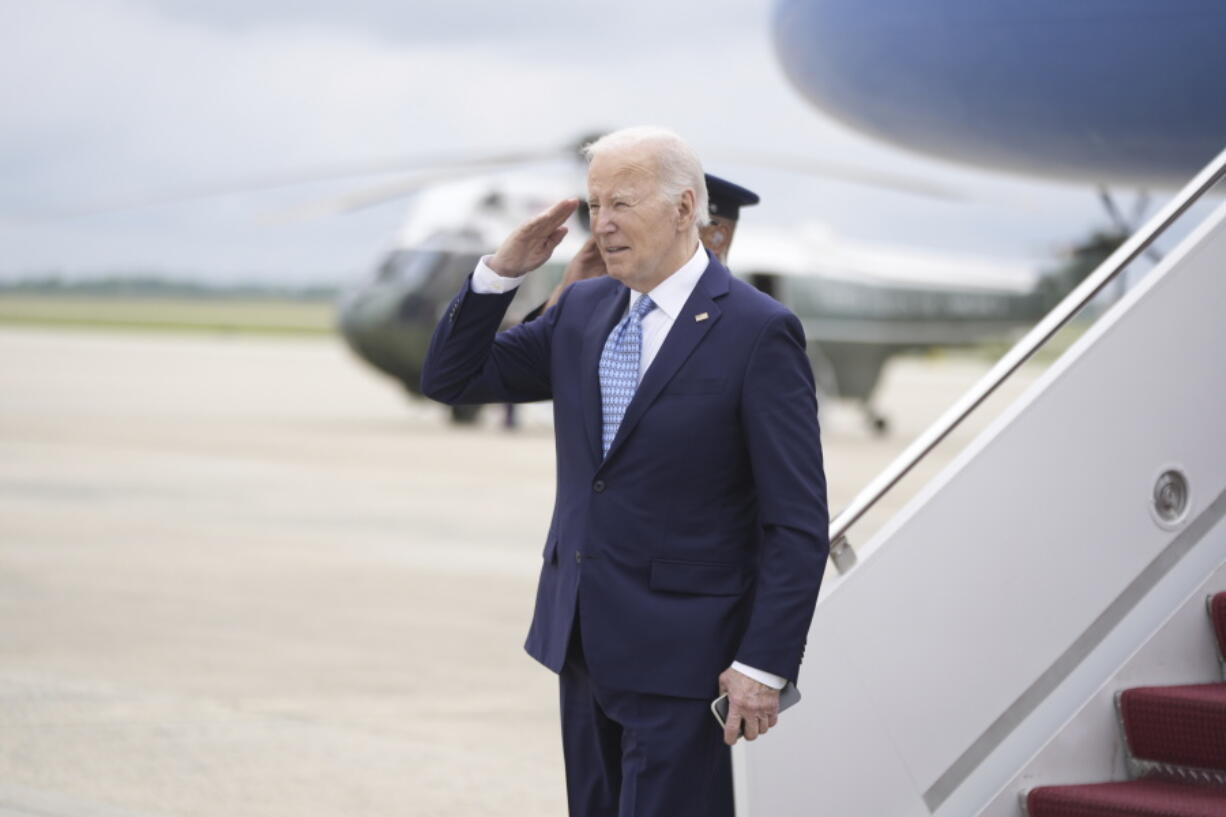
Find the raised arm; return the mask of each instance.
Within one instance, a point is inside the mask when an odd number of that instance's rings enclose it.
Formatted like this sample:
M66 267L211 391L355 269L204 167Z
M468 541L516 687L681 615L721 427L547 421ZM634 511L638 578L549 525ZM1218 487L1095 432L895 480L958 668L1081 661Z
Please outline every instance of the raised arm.
M498 329L521 277L545 263L567 232L564 223L578 206L575 199L564 200L516 229L494 255L485 258L451 303L435 331L423 366L422 394L447 404L469 404L489 402L524 402L551 398L550 351L552 332L558 309L544 319L499 333ZM497 286L481 287L482 278L493 279Z

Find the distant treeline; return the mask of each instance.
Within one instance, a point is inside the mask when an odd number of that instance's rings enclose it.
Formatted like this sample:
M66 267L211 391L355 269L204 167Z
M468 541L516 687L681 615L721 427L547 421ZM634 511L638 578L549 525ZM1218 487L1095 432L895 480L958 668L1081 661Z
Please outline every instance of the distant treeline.
M180 280L152 275L122 275L82 279L68 279L53 274L12 280L0 280L0 293L141 296L292 299L297 300L331 300L339 294L337 287L321 286L295 286L242 283L227 284Z

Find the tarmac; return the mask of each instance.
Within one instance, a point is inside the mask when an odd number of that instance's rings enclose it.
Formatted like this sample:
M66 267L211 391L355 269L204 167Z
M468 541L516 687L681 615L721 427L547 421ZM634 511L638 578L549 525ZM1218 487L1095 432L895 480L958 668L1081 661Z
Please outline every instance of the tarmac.
M474 427L451 427L441 407L408 399L400 388L358 363L339 339L0 328L0 817L104 817L444 815L565 815L556 678L522 652L553 494L553 449L548 406L527 406L515 433L500 428L501 411L491 411ZM976 358L901 357L887 366L877 405L894 423L890 436L874 437L852 407L831 403L821 415L832 509L836 511L989 367ZM988 419L980 417L922 466L912 486L935 474ZM891 496L870 527L903 505L904 495ZM999 404L1035 378L1026 368ZM810 661L819 668L821 645L810 645Z

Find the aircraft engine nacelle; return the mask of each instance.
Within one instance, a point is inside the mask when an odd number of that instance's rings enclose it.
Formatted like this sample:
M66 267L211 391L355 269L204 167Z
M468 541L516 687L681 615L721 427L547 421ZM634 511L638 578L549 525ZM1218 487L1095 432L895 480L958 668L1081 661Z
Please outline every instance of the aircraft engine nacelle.
M951 160L1034 175L1095 182L1174 186L1182 184L1226 145L1226 4L1218 0L996 0L874 0L776 0L772 31L778 56L789 79L810 102L851 127L904 147Z

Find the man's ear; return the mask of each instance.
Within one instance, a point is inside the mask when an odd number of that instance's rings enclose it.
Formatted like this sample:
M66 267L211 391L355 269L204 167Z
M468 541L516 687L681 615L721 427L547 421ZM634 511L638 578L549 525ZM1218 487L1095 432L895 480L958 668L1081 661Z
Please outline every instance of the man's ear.
M695 224L696 218L696 200L694 191L689 188L683 191L677 204L678 222L678 228L679 232L683 232L689 229Z

